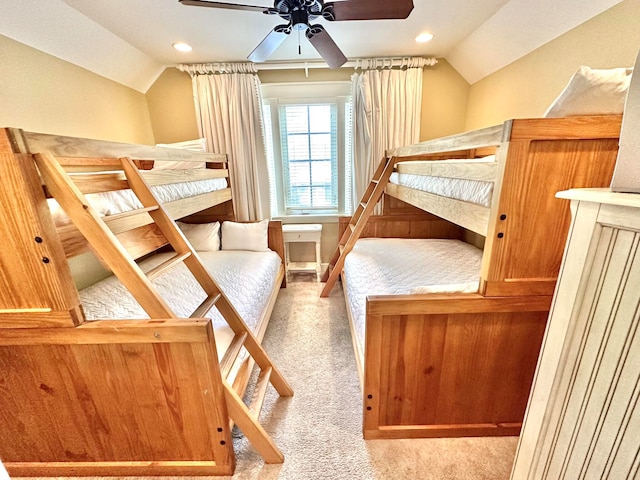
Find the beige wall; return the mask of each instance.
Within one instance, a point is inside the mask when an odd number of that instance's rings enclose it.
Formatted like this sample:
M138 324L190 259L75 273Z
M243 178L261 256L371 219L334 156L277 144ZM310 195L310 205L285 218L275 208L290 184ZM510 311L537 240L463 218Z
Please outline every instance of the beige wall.
M509 118L540 117L562 90L579 66L585 65L596 68L628 67L633 65L640 46L640 0L625 0L616 6L497 72L471 86L465 130L497 124Z
M32 131L134 143L153 144L154 142L146 100L143 94L0 35L0 127L17 127ZM80 288L91 284L109 274L91 253L71 259L70 263L75 280Z
M423 141L457 133L464 130L470 86L458 72L444 59L439 59L437 65L425 68L423 74L423 94L420 141Z
M152 125L153 132L156 143L170 143L195 139L199 137L193 96L191 79L188 73L182 72L175 68L167 68L160 76L148 91L146 97Z
M153 136L149 114L144 94L5 37L0 35L0 126L18 127L32 131L126 142L153 144Z
M451 66L445 59L439 59L439 64L424 69L423 78L423 97L420 141L460 132L464 129L469 90L469 85ZM174 68L167 68L146 94L155 138L158 143L167 143L195 138L198 134L193 103L191 81L189 75ZM330 81L349 81L354 71L351 67L336 70L324 69L310 69L308 78L303 69L291 70L263 70L258 74L262 84L277 83L296 83Z

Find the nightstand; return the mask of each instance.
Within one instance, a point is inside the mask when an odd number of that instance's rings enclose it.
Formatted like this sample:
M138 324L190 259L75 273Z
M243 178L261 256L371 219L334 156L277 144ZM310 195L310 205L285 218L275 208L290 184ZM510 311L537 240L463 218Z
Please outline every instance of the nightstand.
M287 224L282 226L285 249L285 262L287 272L311 272L315 271L318 279L320 278L321 268L321 259L320 255L321 249L321 240L322 224ZM291 262L289 252L289 243L304 242L315 243L315 250L316 262Z

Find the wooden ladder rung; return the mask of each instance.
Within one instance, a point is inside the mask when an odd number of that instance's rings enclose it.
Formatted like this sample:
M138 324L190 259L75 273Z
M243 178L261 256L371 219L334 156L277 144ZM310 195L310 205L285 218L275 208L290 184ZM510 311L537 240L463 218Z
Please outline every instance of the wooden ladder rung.
M269 384L272 371L272 367L268 367L260 372L251 401L249 405L249 410L252 416L257 420L260 414L263 404L267 388Z
M125 218L139 215L153 211L158 210L159 206L155 205L154 206L146 207L128 211L112 215L109 215L102 217L105 223L108 225L113 222L116 222Z
M340 243L339 247L340 253L341 256L343 254L345 247L345 245L341 245Z
M245 332L235 334L220 363L220 369L222 378L226 379L231 371L232 367L234 364L246 340L249 333Z
M221 297L221 293L217 293L219 294L208 296L203 302L193 313L189 318L202 318L217 302Z
M379 182L379 180L375 179L374 179L370 182L377 185Z
M349 227L352 232L355 231L356 226L354 224L350 223L349 222Z
M192 252L188 251L182 254L177 254L159 265L150 270L146 272L146 276L151 280L163 273L190 256Z

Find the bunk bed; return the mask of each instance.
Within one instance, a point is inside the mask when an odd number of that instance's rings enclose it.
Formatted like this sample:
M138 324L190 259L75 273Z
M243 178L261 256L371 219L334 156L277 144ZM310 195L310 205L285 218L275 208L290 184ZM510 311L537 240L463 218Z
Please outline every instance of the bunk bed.
M0 250L0 371L0 457L11 475L231 475L236 467L231 430L236 423L268 463L283 462L282 454L258 422L261 404L269 383L284 397L293 393L260 345L279 290L284 284L284 248L280 222L254 224L268 235L259 251L233 251L214 247L197 252L189 242L189 224L208 228L222 221L236 228L225 156L221 155L41 134L6 128L0 134L0 151L3 188L1 202L4 248ZM78 291L67 260L91 249L115 275ZM242 403L254 363L262 369L249 407ZM160 162L178 162L197 168L158 169ZM184 222L185 233L176 227L175 218Z
M501 125L395 149L383 160L354 217L340 219L340 245L330 265L340 269L363 394L363 429L365 438L390 438L513 435L519 434L562 256L570 219L569 204L554 198L556 192L571 188L609 186L614 168L621 121L620 115L508 120ZM370 216L373 205L383 197L383 215ZM324 280L331 280L336 271L329 270Z

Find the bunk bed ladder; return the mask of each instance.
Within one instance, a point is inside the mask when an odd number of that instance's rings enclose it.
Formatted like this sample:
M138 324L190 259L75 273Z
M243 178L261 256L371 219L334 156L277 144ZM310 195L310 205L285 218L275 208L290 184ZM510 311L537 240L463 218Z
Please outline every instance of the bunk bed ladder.
M151 216L155 225L175 251L175 256L145 274L106 223L114 223L107 217L101 217L87 202L82 192L51 154L46 153L35 155L36 162L48 190L63 208L81 233L85 236L95 252L120 280L152 319L177 318L171 309L157 293L150 279L180 263L185 263L208 296L190 317L202 318L213 306L217 308L236 335L220 362L221 372L229 417L242 431L267 463L283 463L284 457L258 420L261 405L256 404L263 400L267 384L271 383L281 396L293 396L292 390L251 331L206 269L198 256L162 205L156 198L132 161L127 158L120 159L128 184L143 205L141 209L112 217L116 218L139 214ZM255 396L257 401L248 408L233 387L226 379L243 346L261 369Z
M330 294L340 274L344 264L344 260L346 256L351 250L362 233L367 222L375 206L381 198L393 170L395 162L395 157L383 158L376 170L370 183L364 193L362 199L351 218L349 222L348 227L343 233L336 249L329 263L329 265L322 279L326 283L321 293L321 297L328 297Z

